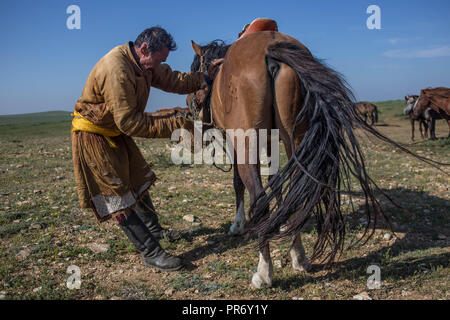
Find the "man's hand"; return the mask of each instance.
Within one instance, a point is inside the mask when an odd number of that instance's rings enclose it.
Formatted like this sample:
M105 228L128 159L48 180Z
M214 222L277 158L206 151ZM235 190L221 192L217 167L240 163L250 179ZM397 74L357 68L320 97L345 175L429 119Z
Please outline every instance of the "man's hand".
M219 58L221 59L216 59L212 61L212 62L208 67L208 75L211 80L214 79L219 69L220 65L224 62L224 58Z

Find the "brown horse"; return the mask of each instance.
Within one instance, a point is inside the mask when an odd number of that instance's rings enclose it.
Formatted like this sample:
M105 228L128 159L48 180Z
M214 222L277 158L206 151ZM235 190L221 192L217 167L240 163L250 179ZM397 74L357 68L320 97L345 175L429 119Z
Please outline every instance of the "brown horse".
M356 112L360 115L364 117L364 120L367 124L367 118L370 117L371 121L370 125L374 125L378 120L378 115L377 106L372 103L366 102L359 102L355 104Z
M403 114L407 115L410 117L411 125L411 140L414 141L414 132L415 130L414 125L415 121L419 121L419 129L422 139L428 137L428 132L429 122L425 117L425 111L416 116L413 111L413 108L419 96L415 95L409 95L404 97L405 103L405 107L403 111ZM424 134L423 131L422 126L423 128L424 126Z
M184 117L190 116L192 115L191 110L188 108L182 108L178 106L171 108L164 108L160 109L150 115L157 116L171 115L178 116L186 116Z
M296 39L275 31L264 31L251 34L241 38L224 51L216 50L217 44L200 46L192 42L196 54L191 71L206 70L206 65L216 58L226 57L215 79L208 99L202 107L210 109L211 121L219 129L241 129L245 131L251 129L278 129L289 160L269 181L265 188L262 184L259 161L255 164L250 163L250 147L247 139L243 151L234 145L234 185L236 196L236 219L230 229L231 233L257 235L260 253L258 268L252 279L252 286L271 285L273 270L268 243L275 239L293 237L290 253L294 270L303 270L309 267L301 239L300 231L311 217L315 216L318 235L311 261L322 257L330 262L343 250L346 230L341 196L344 191L352 204L351 180L355 179L361 186L368 223L363 238L368 238L373 234L377 218L384 215L374 194L374 189L379 190L367 174L363 156L354 133L354 128L359 128L408 152L402 147L382 135L362 120L355 111L353 95L340 75L312 56L309 50ZM244 195L245 187L249 192L251 206L249 212L250 218L246 225L244 207ZM244 152L245 164L236 162L238 152ZM373 227L372 232L368 233L369 225Z
M428 108L432 109L441 115L441 117L447 121L449 128L449 133L448 137L450 137L450 89L443 87L440 87L432 89L422 89L420 95L414 106L413 111L416 116L423 112Z

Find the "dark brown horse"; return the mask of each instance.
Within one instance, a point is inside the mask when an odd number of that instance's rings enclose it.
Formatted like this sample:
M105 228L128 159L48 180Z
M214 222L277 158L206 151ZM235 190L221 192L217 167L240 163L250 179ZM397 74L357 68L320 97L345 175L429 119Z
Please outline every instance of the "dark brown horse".
M275 239L293 237L290 253L294 270L303 270L309 267L299 232L311 217L315 217L318 236L311 259L324 258L331 262L343 250L346 230L341 195L345 192L352 204L351 180L355 179L361 186L368 223L363 238L372 236L378 218L384 214L374 194L374 189L379 190L367 174L364 159L353 129L360 128L387 142L394 144L403 151L408 151L384 136L361 120L355 110L353 95L340 75L312 56L309 50L296 39L275 31L264 31L251 34L241 38L223 51L217 50L218 54L210 54L217 49L216 44L200 46L192 42L196 54L191 71L206 70L206 65L216 58L226 57L213 83L209 96L202 108L209 108L213 125L223 130L278 129L289 160L269 181L263 188L260 172L260 163L251 164L249 141L245 140L245 149L241 150L234 145L234 186L236 194L236 219L230 229L230 233L257 235L260 252L260 258L257 270L252 279L252 286L271 285L273 270L268 243ZM249 191L251 207L249 213L250 219L246 225L244 207L244 194L245 188ZM244 152L246 162L242 164L236 162L238 152ZM369 234L369 225L373 227Z
M359 102L355 104L355 108L358 114L364 117L364 120L367 124L367 119L369 116L371 121L370 125L374 125L378 120L378 113L377 106L372 103L366 102Z
M422 89L420 95L414 106L413 111L416 116L423 112L428 108L430 108L439 113L441 117L447 121L449 128L449 133L448 137L450 137L450 89L443 87L440 87L432 89Z

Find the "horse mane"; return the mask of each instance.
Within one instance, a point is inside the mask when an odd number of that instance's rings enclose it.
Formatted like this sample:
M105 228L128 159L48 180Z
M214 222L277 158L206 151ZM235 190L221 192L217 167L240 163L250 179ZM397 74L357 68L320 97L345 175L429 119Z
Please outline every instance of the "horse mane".
M175 125L181 116L182 117L187 117L192 116L192 113L189 108L182 108L178 106L171 108L163 108L151 113L149 113L152 117L157 118L165 118L174 123L174 128L178 128Z
M204 59L207 61L212 61L212 60L225 57L226 53L228 49L231 45L226 44L223 40L217 39L204 46L202 46L202 49L206 51L205 52ZM200 69L200 57L197 55L195 55L193 63L191 65L191 70L192 72L197 71Z
M190 111L189 108L184 108L177 106L176 106L172 108L163 108L159 109L154 113L162 113L160 114L173 113L175 111L185 112L188 113Z

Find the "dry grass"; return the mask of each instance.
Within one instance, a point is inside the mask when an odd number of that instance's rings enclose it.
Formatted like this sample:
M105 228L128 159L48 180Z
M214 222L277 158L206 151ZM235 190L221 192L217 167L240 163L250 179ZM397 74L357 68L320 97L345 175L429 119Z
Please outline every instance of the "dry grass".
M1 119L0 128L0 296L10 299L321 299L349 299L364 291L373 299L449 299L450 277L448 266L450 260L449 177L436 169L380 143L375 143L363 138L369 170L372 176L389 195L408 209L411 214L407 215L381 197L382 202L394 225L396 236L386 241L387 228L381 225L372 239L366 245L346 251L330 270L324 270L316 263L310 273L299 274L293 270L287 257L288 244L272 244L271 249L275 267L273 288L254 290L248 286L258 261L254 239L246 242L243 237L230 237L225 234L234 219L235 204L231 173L224 173L208 165L175 166L170 163L169 140L136 140L146 159L153 164L159 179L150 192L164 226L185 230L186 237L174 243L162 242L163 247L189 261L188 269L173 273L161 273L143 266L140 257L113 221L98 226L91 213L79 209L72 169L70 143L68 131L70 124L65 115L60 118L31 123ZM410 132L409 121L401 115L402 105L400 101L378 103L381 108L379 130L400 143L408 144ZM422 141L410 146L411 150L439 161L450 162L450 145L447 126L443 121L438 121L437 136L442 138L437 141ZM80 290L70 290L66 287L67 269L71 264L80 267L82 284ZM381 289L367 290L368 265L380 265L382 284ZM362 212L358 210L348 214L351 236L357 236L362 231ZM315 230L307 230L303 237L306 250L310 253L315 240ZM88 247L93 243L110 245L106 253L95 253ZM193 226L182 219L185 214L194 214L201 223Z

